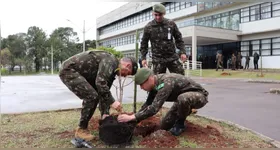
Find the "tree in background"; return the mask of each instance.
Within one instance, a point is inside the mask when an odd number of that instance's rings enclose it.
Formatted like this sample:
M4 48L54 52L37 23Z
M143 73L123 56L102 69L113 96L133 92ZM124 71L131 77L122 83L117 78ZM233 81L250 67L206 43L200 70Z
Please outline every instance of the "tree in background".
M35 60L34 61L36 72L39 72L42 64L42 58L46 57L47 53L46 43L47 39L47 36L45 32L41 28L34 26L28 28L27 37L27 47L28 47L27 51L27 55L28 55Z

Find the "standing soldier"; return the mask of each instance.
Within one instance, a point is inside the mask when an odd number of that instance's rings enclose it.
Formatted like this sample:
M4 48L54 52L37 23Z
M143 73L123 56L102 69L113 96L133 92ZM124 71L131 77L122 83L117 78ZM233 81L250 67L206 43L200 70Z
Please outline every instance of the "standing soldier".
M151 21L144 27L144 31L141 43L140 51L142 56L142 63L144 67L147 67L147 63L146 56L148 52L148 42L151 42L152 61L154 74L165 73L167 68L168 68L171 73L178 73L184 75L184 70L182 65L179 60L179 56L184 63L186 60L186 55L184 43L182 36L177 26L174 21L164 18L165 12L166 14L165 6L161 4L155 4L153 7L153 15L155 19ZM176 52L175 44L178 49L180 50L179 55ZM173 38L176 40L174 45Z
M224 71L223 62L223 57L221 53L217 53L216 57L217 67L216 65L216 70L217 72L219 67L220 68L221 66L222 70L223 71Z
M254 61L253 59L254 63L254 69L258 70L258 65L259 55L256 51L254 54Z
M199 84L190 79L183 75L173 73L167 74L160 74L154 75L151 69L146 68L142 68L137 71L135 78L135 83L141 86L142 89L146 91L151 91L152 89L156 89L156 95L151 98L153 102L149 105L144 104L138 112L134 114L130 115L123 114L118 116L118 122L127 122L133 120L139 122L152 116L156 114L161 108L165 102L174 102L174 103L170 110L164 117L161 122L161 129L165 130L169 130L173 135L177 136L181 134L185 129L185 121L187 116L191 114L191 108L199 109L205 106L208 102L208 97L209 93Z
M88 125L89 121L93 115L98 103L100 112L103 119L109 115L110 106L116 110L120 110L121 106L120 102L115 100L111 94L110 89L112 85L116 75L121 76L134 75L138 68L137 61L132 58L123 58L119 60L113 55L107 52L103 51L87 51L82 53L77 54L71 57L62 63L62 67L60 69L59 75L63 83L78 97L83 100L82 105L81 115L80 119L79 126L76 130L75 137L84 139L88 141L93 140L93 135L91 135L88 129Z
M249 69L250 58L247 52L245 65L244 71L246 68Z
M242 56L240 52L238 52L237 59L237 69L241 69L241 66Z
M235 70L236 68L236 57L234 53L232 55L232 70Z

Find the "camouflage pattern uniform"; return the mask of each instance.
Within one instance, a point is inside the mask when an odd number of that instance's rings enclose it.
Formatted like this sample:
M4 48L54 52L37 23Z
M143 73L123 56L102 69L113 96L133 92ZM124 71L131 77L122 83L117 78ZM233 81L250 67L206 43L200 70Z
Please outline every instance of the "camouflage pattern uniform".
M244 69L247 69L245 68L249 69L249 66L250 58L247 54L246 58L245 67Z
M217 66L216 67L216 71L218 71L218 68L221 67L223 72L224 68L223 67L223 58L222 54L218 53L216 57Z
M153 70L155 74L164 73L166 72L166 68L168 68L170 72L174 73L178 73L184 75L184 70L182 65L179 60L179 56L182 54L185 54L185 48L181 33L180 32L177 26L174 21L164 18L162 22L158 23L154 20L150 21L144 28L144 31L141 43L140 51L142 56L142 60L146 60L146 56L148 52L148 44L149 40L151 42L152 62L153 66ZM175 39L176 46L180 51L178 55L176 51L175 45L173 41Z
M101 112L101 115L105 114L109 114L110 105L115 101L110 91L110 89L117 73L116 69L118 68L119 64L119 60L109 53L102 51L87 51L82 53L77 54L71 57L62 63L59 75L63 83L76 95L83 100L82 105L81 116L79 126L84 129L88 128L88 123L92 116L99 102L99 108Z
M233 53L232 58L232 70L235 70L236 68L236 57Z
M240 51L237 56L237 69L241 69L242 54L241 56Z
M150 105L146 102L141 108L135 115L136 119L138 122L154 115L158 112L164 103L166 101L170 102L174 102L174 103L170 110L163 119L161 123L161 129L168 130L177 122L175 121L184 123L186 117L190 114L192 109L199 109L205 106L208 102L208 92L200 85L189 78L179 74L171 73L169 74L161 74L155 75L156 80L156 84L155 89L157 91L155 96L150 96L149 94L147 101L150 101Z

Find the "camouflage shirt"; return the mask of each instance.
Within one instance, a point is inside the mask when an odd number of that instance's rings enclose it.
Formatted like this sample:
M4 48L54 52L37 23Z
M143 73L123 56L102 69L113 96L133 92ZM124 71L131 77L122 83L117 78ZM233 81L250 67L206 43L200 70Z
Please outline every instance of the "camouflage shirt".
M64 69L66 68L73 69L78 72L94 87L95 87L98 93L103 99L102 103L106 105L107 106L109 106L115 101L110 91L110 89L117 73L117 69L119 65L119 63L118 59L114 57L115 56L111 54L103 51L85 51L87 52L80 53L73 56L63 62L62 67Z
M142 60L146 59L146 56L148 52L148 43L150 40L151 44L152 58L154 60L171 60L171 61L179 58L177 53L176 52L175 44L176 44L176 47L180 50L180 54L186 54L185 49L184 42L182 38L182 36L177 26L174 21L164 18L164 20L160 23L158 23L154 20L150 21L144 28L144 31L141 43L140 51L142 56ZM174 45L173 39L174 41L173 36L175 39L175 43Z
M156 92L155 96L147 96L151 99L153 99L153 102L145 108L140 110L140 111L135 114L136 120L139 121L143 120L156 114L160 109L166 100L167 101L171 102L175 102L177 101L177 97L181 94L190 91L195 91L203 93L206 96L208 96L208 92L199 84L195 82L191 79L185 76L180 75L180 74L171 73L169 74L159 74L155 76L156 78L156 84L155 88ZM148 98L147 101L151 101Z

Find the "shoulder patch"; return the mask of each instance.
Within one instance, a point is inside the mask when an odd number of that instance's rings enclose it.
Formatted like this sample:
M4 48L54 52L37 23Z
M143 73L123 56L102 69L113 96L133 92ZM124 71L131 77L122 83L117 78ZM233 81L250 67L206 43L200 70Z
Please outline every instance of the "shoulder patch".
M158 90L164 87L164 83L162 83L156 87L156 90Z

